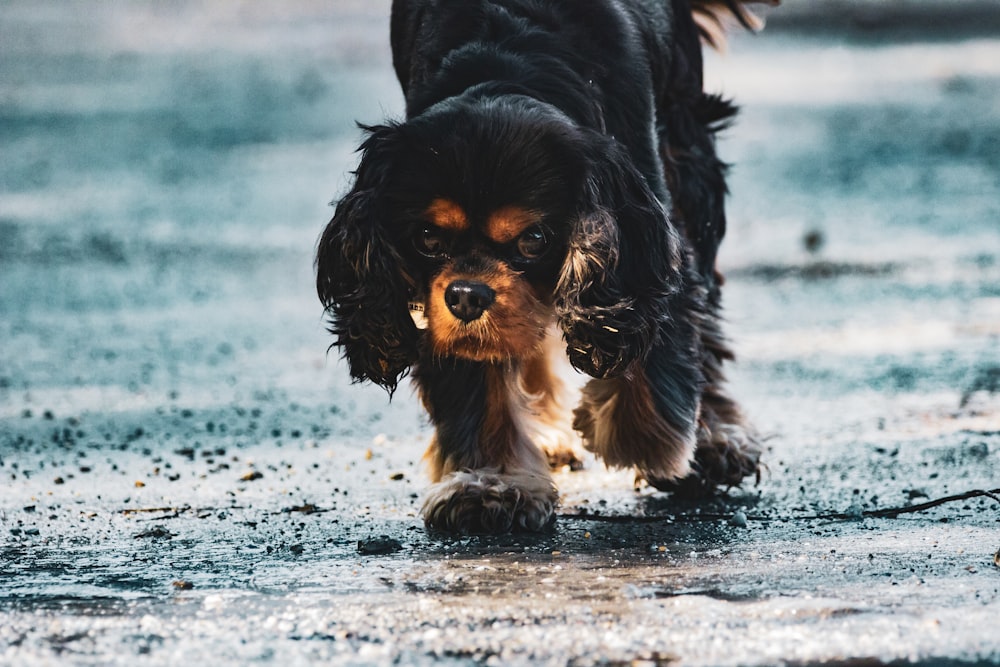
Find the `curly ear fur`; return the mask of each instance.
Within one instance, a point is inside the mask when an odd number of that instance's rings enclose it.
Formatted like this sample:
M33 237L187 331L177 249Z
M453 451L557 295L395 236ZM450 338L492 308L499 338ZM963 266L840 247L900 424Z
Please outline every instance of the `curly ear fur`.
M360 148L363 154L352 190L341 199L319 242L316 261L318 294L328 316L329 328L349 363L351 375L356 381L369 380L386 388L391 394L417 356L418 331L408 314L407 299L411 284L402 268L404 264L386 235L383 197L388 179L393 152L400 142L398 125L362 127L369 135Z
M556 289L556 311L568 345L567 350L571 363L579 370L598 379L622 375L635 361L641 361L657 341L661 324L669 319L670 300L682 289L680 241L667 216L665 203L659 201L617 141L594 134L591 138L590 173L585 181L581 207L571 230L566 257Z

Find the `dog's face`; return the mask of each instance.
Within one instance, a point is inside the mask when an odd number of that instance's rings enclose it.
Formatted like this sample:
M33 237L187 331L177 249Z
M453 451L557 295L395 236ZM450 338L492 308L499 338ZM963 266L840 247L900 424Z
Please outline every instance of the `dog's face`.
M412 228L411 240L419 258L416 262L426 310L426 324L435 354L463 357L479 361L494 361L529 356L542 341L546 327L552 320L552 294L565 243L565 222L543 211L529 209L515 203L499 207L483 216L472 217L461 204L451 199L440 197L432 200L424 212L424 221Z
M388 224L392 229L393 241L414 284L412 300L425 308L427 333L434 354L483 361L499 361L528 357L542 343L547 327L553 322L554 294L564 261L574 214L574 197L584 170L581 158L573 155L571 136L564 136L567 127L561 118L519 117L504 109L445 108L433 110L403 129L408 144L397 157L387 198L391 201Z
M595 377L619 373L649 346L664 294L669 293L678 264L677 245L663 208L613 140L581 129L555 109L534 101L514 99L501 102L447 101L402 124L371 127L353 190L342 200L321 241L317 260L319 292L355 377L392 387L422 352L488 362L525 358L538 349L550 324L557 318L565 333L572 363ZM408 315L408 303L424 307L426 331L421 332Z

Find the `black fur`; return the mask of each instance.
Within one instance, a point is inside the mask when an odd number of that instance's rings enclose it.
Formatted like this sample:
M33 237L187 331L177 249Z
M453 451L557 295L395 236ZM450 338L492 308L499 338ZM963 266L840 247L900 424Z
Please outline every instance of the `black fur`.
M423 403L431 419L435 424L437 442L445 457L463 461L466 467L479 467L479 433L482 427L481 418L485 410L485 403L489 400L484 373L483 364L463 359L430 357L423 360L418 366L414 379L424 387Z
M320 299L330 316L330 328L349 363L352 376L357 381L370 380L392 391L417 356L416 328L407 312L407 294L412 292L413 279L405 271L393 244L386 237L385 222L389 214L382 196L386 188L389 157L396 149L395 128L387 127L368 128L370 135L361 147L364 158L355 173L356 179L352 192L341 200L319 243L317 258L317 289ZM378 284L382 289L371 289Z
M735 106L703 92L700 37L688 0L394 0L391 24L393 63L406 99L407 120L368 128L353 189L341 199L317 249L317 286L334 334L356 380L371 380L392 391L411 367L437 432L437 448L460 468L504 467L479 456L483 424L491 399L485 378L490 361L441 357L434 352L429 334L415 327L407 312L407 302L426 300L442 267L473 273L498 261L526 280L562 330L570 363L593 378L642 381L669 439L693 438L711 426L739 426L738 410L719 388L722 361L731 356L719 333L715 254L725 232L725 165L715 156L714 135L735 114ZM540 215L540 225L554 235L552 249L536 261L525 261L511 247L484 237L484 222L492 212L513 205ZM446 256L429 257L414 247L434 198L446 198L467 215L471 230L454 236ZM732 446L747 461L739 476L756 470L756 452L710 434L698 436L698 446ZM701 489L738 482L731 473L715 480L705 464L695 472ZM693 0L696 12L719 2ZM507 360L504 373L518 373L516 360ZM722 2L743 18L738 0ZM712 406L702 405L702 394L713 396ZM672 480L656 479L657 484L669 489Z

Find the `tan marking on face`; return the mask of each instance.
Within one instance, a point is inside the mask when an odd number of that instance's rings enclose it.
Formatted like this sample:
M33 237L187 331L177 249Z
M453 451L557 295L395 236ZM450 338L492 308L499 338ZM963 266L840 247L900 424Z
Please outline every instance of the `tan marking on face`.
M522 276L500 262L495 262L485 271L475 274L459 272L448 266L434 278L431 284L426 313L431 340L436 353L480 361L499 361L525 358L537 353L545 338L546 328L552 319L552 307L539 299L530 283ZM478 281L489 286L496 294L495 300L479 318L467 323L454 316L448 308L444 297L449 284L457 280Z
M451 200L443 198L438 198L433 200L426 210L425 213L429 221L438 227L454 232L462 232L469 229L469 222L464 210L458 204Z
M486 224L486 233L494 241L501 244L507 243L517 238L527 229L540 221L540 217L537 213L515 206L507 206L494 211L489 217Z

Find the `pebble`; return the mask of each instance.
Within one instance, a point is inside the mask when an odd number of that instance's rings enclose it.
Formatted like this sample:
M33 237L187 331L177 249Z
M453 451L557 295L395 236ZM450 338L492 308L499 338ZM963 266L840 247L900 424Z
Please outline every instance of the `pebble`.
M387 536L382 536L358 541L357 549L360 554L367 555L387 555L402 550L403 546L399 541Z

